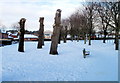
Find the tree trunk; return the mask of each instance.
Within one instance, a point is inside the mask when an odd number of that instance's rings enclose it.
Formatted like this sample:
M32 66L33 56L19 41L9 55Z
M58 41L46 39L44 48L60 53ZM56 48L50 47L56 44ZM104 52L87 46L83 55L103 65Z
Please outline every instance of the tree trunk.
M44 46L44 29L43 31L43 35L42 42L42 46Z
M88 40L89 38L89 45L91 45L91 36L89 36Z
M60 44L61 38L61 27L60 29L59 32L60 30L59 35L58 44Z
M115 43L115 50L119 50L119 35L118 37L119 33L119 30L116 30L116 34L115 37L116 35L115 40L116 40Z
M40 47L41 49L44 44L44 27L43 20L44 22L44 17L40 17L40 21L39 19L40 24L40 28L38 34L39 32L38 40L38 44L37 48L39 49Z
M65 26L65 32L64 39L64 43L66 43L67 37L67 26Z
M120 0L118 3L118 33L117 31L118 35L118 42L117 40L118 44L116 47L117 50L117 47L119 51L120 50L119 43L120 45L119 41L120 43L119 39L119 35L120 27Z
M50 54L54 55L58 54L57 48L58 46L58 41L60 32L61 24L60 26L61 22L61 10L59 8L56 12L55 18L55 22L53 28L53 34L51 39L51 43Z
M90 28L89 36L88 40L89 38L89 45L91 45L91 30Z
M74 35L71 35L71 40L73 43L74 37Z
M77 42L79 42L79 35L77 35Z
M64 38L64 43L68 42L67 41L67 35L65 35Z
M90 15L91 13L89 21L90 23L89 36L89 45L91 45L91 40L92 28L93 27L92 24L92 9L90 12Z
M53 34L51 40L52 40L51 44L50 53L51 54L55 55L58 54L57 50L59 37L59 32L60 34L59 28L61 27L57 26L54 26Z
M119 50L119 36L120 24L120 0L118 3L118 18L116 13L115 24L115 50Z
M20 52L24 52L24 39L25 27L25 23L26 19L25 18L21 18L20 23L19 21L20 27L20 31L19 44L18 51Z
M98 37L99 39L99 34Z
M86 33L84 33L84 44L86 44Z
M104 43L106 43L106 35L104 35L103 42Z
M107 33L105 29L104 31L104 34L103 43L107 43L105 42Z
M115 50L119 50L119 36L120 24L120 0L118 3L118 24L116 21L116 25L115 36Z

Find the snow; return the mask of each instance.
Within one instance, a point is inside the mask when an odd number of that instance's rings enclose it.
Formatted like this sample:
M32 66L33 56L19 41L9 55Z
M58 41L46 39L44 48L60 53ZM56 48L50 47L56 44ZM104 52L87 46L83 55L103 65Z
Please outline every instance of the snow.
M67 38L71 38L71 36L69 35L67 35Z
M39 37L31 34L26 34L25 33L24 38L37 38Z
M17 33L12 34L13 36L17 36L18 35L18 31Z
M96 40L92 41L92 45L90 46L87 45L89 44L84 44L83 40L79 41L81 42L75 42L77 41L71 42L72 41L67 41L67 43L63 43L63 41L59 46L58 44L58 49L59 55L49 55L49 51L51 43L51 42L46 41L45 44L45 46L41 49L37 49L37 42L25 42L25 52L23 53L17 52L18 44L8 45L10 46L1 47L0 50L2 49L2 80L5 81L118 81L118 51L115 51L113 41L107 41L106 45L101 42L103 41ZM86 48L86 50L90 51L90 55L88 55L84 60L82 52L83 48Z
M16 39L15 37L14 40L15 40L19 39L19 35Z
M11 32L7 32L8 36L9 35L13 34Z

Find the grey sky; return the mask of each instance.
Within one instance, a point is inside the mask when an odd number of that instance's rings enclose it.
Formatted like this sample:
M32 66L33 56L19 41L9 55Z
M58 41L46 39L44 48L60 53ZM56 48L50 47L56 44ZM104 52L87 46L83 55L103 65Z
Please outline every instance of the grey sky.
M57 9L61 9L62 11L62 18L66 18L78 8L81 7L81 2L83 2L83 0L79 1L81 0L17 0L13 1L7 0L1 0L0 7L1 8L0 11L1 11L0 14L0 23L4 24L7 27L11 27L12 24L17 22L23 17L27 19L26 24L26 29L29 30L38 30L39 28L39 21L38 23L39 17L45 17L45 23L44 21L45 26L45 30L52 30L52 26L54 22L54 19L55 13Z

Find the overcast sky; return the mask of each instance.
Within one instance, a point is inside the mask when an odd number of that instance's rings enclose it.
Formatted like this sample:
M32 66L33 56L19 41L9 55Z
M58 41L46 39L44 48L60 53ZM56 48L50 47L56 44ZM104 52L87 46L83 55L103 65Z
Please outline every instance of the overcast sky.
M54 22L55 13L57 9L61 9L62 11L61 16L62 14L62 18L66 18L72 14L77 8L81 7L81 2L85 1L83 0L12 0L14 1L10 0L1 0L0 3L0 23L4 24L7 27L11 27L11 25L17 22L19 22L19 20L23 17L27 19L26 23L26 27L24 27L28 30L38 30L39 28L39 17L44 17L45 19L44 23L45 27L45 30L52 30L53 27L52 26Z

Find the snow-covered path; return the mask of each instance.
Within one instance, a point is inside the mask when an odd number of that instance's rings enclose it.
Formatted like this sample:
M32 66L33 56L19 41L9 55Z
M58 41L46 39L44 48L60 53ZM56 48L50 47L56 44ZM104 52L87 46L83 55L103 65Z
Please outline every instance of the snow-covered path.
M45 42L45 47L44 45L43 49L37 49L37 42L25 42L25 52L23 53L17 52L18 44L14 44L9 46L7 46L0 48L1 50L2 48L2 80L5 81L117 81L118 79L118 52L114 50L114 47L113 42L109 42L105 44L101 43L103 42L101 41L94 40L92 45L90 46L83 44L83 41L78 42L74 41L75 42L68 41L67 43L63 43L58 46L58 49L59 55L49 55L50 42ZM90 51L90 56L88 56L84 60L82 52L83 48L85 48Z

